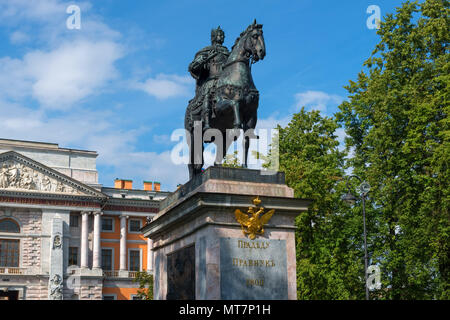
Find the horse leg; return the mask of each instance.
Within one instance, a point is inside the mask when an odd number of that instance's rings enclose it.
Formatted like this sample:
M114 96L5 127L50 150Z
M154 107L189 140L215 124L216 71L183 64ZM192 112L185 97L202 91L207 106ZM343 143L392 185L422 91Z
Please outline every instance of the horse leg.
M189 159L188 166L189 176L189 180L190 180L194 177L195 173L194 156L193 137L192 132L190 132L190 136L187 140L189 151Z
M234 116L234 120L233 127L236 129L241 129L242 127L242 118L240 112L240 103L239 101L221 97L219 96L215 105L215 110L220 113L224 111L229 108L231 108Z
M246 129L244 132L243 141L244 161L242 165L243 168L247 168L248 166L248 154L250 143L250 139L257 139L259 138L255 135L254 130L253 128L248 129L250 128L245 127Z
M248 152L250 144L250 139L259 139L259 137L255 134L254 130L256 126L257 116L257 112L255 107L255 111L250 113L250 117L248 114L244 115L244 135L243 140L244 160L243 167L246 168L248 167Z
M220 166L225 156L224 149L225 145L224 144L224 139L225 141L223 134L219 131L221 133L220 136L216 137L215 136L214 143L216 146L216 154L215 158L214 165L219 166Z
M230 100L232 109L233 109L234 115L234 120L233 127L236 129L241 129L242 127L242 123L240 109L240 104L238 101L234 100Z
M188 162L189 178L190 180L201 173L204 162L203 151L204 153L204 148L202 139L201 128L195 127L190 130L189 138L187 140L189 151L189 164Z
M204 154L203 156L204 151L203 134L201 124L200 126L194 127L194 134L190 137L192 137L193 148L193 154L194 176L201 174L204 162Z
M202 172L202 170L204 162L203 154L204 148L202 148L202 156L201 163L199 163L194 165L194 175L200 175Z
M243 168L247 168L248 166L248 162L247 164L248 158L248 151L250 143L250 138L246 135L244 134L243 140L244 148L243 147L244 155L244 163L242 165Z
M210 95L208 94L207 93L204 99L204 105L202 113L202 116L204 124L203 131L210 129L210 120L211 114Z

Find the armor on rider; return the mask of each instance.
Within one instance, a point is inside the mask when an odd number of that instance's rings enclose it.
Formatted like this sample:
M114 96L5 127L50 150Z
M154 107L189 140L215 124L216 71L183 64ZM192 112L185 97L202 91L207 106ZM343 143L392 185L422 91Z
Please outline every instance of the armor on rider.
M224 46L222 45L225 37L224 32L220 27L211 31L211 45L202 49L196 54L194 59L190 64L188 69L194 79L196 79L196 97L190 102L191 106L191 112L195 113L200 112L204 125L205 130L209 128L209 122L212 115L211 100L218 78L223 66L227 60L230 54L229 50Z

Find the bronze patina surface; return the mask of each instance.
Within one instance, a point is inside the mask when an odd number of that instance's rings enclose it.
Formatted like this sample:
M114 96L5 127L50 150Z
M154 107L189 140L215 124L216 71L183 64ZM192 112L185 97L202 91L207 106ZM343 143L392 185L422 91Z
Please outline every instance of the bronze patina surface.
M244 136L244 160L243 167L247 167L248 150L250 145L250 138L258 138L248 129L255 129L257 121L257 112L259 101L259 93L254 84L251 72L251 65L259 60L263 60L266 54L265 43L261 24L257 24L256 19L236 40L230 53L223 43L226 34L220 27L211 31L211 45L204 48L197 52L188 69L191 74L196 80L196 96L189 102L185 115L185 129L191 134L187 139L190 152L190 160L188 166L190 179L200 174L204 163L203 158L203 132L209 129L216 129L222 136L204 142L216 144L217 149L215 164L220 164L233 140L228 138L230 134L239 136L241 131L251 133ZM197 126L201 126L200 139L195 140L194 130ZM200 144L194 148L195 143Z

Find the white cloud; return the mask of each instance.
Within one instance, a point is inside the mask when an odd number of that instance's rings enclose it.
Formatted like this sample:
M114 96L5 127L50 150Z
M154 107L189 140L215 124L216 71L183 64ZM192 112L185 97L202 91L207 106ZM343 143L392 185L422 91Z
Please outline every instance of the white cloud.
M150 78L143 82L136 82L132 84L132 87L136 89L145 91L148 94L155 97L160 100L164 100L170 98L180 96L189 96L193 95L193 90L195 82L191 77L187 76L183 76L164 74L159 74L154 78Z
M22 103L24 98L32 98L39 102L39 106L46 109L67 110L75 103L101 90L108 82L116 77L118 73L114 65L117 60L124 56L125 48L118 43L122 35L102 22L102 18L89 12L92 6L90 2L76 2L81 9L82 25L82 30L68 30L65 21L69 16L66 11L67 7L74 2L57 0L41 0L37 1L21 0L0 0L0 25L6 25L11 31L10 38L11 43L19 45L25 43L32 48L40 48L30 50L22 57L0 57L0 98Z
M7 57L0 59L0 94L14 99L21 98L29 95L38 100L43 108L62 110L67 110L76 102L92 94L100 89L118 74L113 64L123 55L123 50L118 44L108 41L93 42L85 41L72 42L64 43L54 50L45 52L38 50L27 53L22 60Z
M188 172L187 165L181 164L176 166L171 160L170 151L164 151L160 153L154 152L138 152L134 151L126 152L121 151L114 155L114 174L105 177L110 180L111 185L113 180L113 179L119 177L134 180L134 188L142 188L142 181L145 180L162 182L162 190L169 191L173 191L178 184L185 184L188 180Z
M340 104L343 100L343 98L337 95L334 95L319 91L308 91L304 92L295 94L295 98L296 102L295 106L295 110L299 111L301 107L305 107L309 110L317 110L326 113L328 105L336 105Z
M114 124L118 121L112 114L101 112L95 112L84 110L77 110L77 112L65 114L58 117L49 117L41 110L36 110L16 104L0 101L0 113L2 116L0 130L0 136L6 138L25 140L34 140L54 142L68 145L83 146L89 144L90 137L110 135L116 133Z
M114 30L104 23L102 17L92 12L92 4L87 1L75 3L80 7L81 13L81 29L77 30L69 30L66 25L66 20L71 16L66 11L69 5L75 4L71 1L49 0L0 0L0 25L6 25L9 29L13 30L10 35L10 39L13 44L17 44L22 43L26 40L35 44L50 46L53 49L66 41L89 40L93 42L109 40L110 41L116 41L121 38L121 33Z
M258 119L257 125L256 128L259 129L274 129L279 125L282 127L286 127L292 119L292 115L290 115L283 117L278 117L275 113L267 118Z
M153 136L153 141L158 144L169 145L169 144L173 144L170 139L169 135L164 134L160 135L157 135L157 134Z
M26 43L30 49L21 57L13 56L0 56L0 137L14 139L53 142L63 147L96 150L99 154L97 165L108 169L100 175L100 181L112 186L114 177L129 177L137 181L143 179L161 181L164 190L174 190L177 184L186 182L188 173L185 165L177 166L170 161L170 150L159 152L141 152L136 149L136 142L149 128L135 128L127 129L117 111L119 107L106 110L98 105L98 111L86 109L81 102L99 92L119 75L115 65L116 61L125 55L130 49L119 43L127 42L120 33L112 29L102 21L102 17L90 12L91 6L90 2L76 2L81 8L81 30L68 30L65 23L68 16L65 8L74 2L55 0L0 0L0 26L6 26L11 32L9 36L11 43L19 45ZM162 74L141 83L141 89L161 99L179 95L190 95L195 83L188 77ZM162 141L168 137L161 136Z
M29 78L28 72L24 67L23 61L19 59L13 59L9 57L0 58L0 98L9 98L14 100L23 98L29 94L32 84Z
M21 44L26 42L30 40L30 38L28 34L22 31L18 30L19 31L15 31L10 35L10 39L11 43L16 44Z
M60 117L48 117L44 112L24 107L20 105L0 101L0 114L2 114L0 133L0 138L50 142L57 143L62 147L87 149L97 151L99 155L97 162L98 166L112 167L113 174L102 174L99 179L107 185L112 186L114 178L119 177L134 179L137 183L143 179L162 182L164 190L175 190L177 183L185 183L188 179L188 173L186 165L176 165L170 160L170 150L159 152L138 152L134 147L137 140L146 130L141 128L126 130L117 129L121 120L113 112L99 112L84 110L78 110L72 113L67 113ZM139 184L134 186L139 189Z
M9 19L14 20L22 19L43 21L51 19L60 13L65 11L67 4L64 3L58 0L42 0L38 1L22 0L2 0L0 3L0 18L7 20Z
M337 128L335 132L336 137L337 135L337 139L339 142L339 150L342 151L345 149L345 139L347 136L347 135L344 128Z
M52 52L41 52L37 51L27 54L24 59L25 63L25 67L34 81L32 87L33 96L45 107L53 109L66 109L75 102L91 94L107 82L116 76L116 70L113 63L122 56L122 50L116 43L106 41L94 43L85 41L81 41L77 43L67 43Z

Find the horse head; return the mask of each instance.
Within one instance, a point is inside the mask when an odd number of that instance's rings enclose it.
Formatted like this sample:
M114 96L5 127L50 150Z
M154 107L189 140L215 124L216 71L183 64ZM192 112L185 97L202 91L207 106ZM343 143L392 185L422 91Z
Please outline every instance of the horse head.
M263 37L262 24L257 24L256 18L253 23L247 27L247 28L240 36L236 41L232 49L241 49L240 54L244 57L255 62L263 60L266 54L265 42Z

